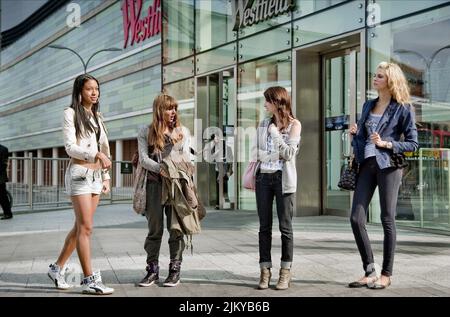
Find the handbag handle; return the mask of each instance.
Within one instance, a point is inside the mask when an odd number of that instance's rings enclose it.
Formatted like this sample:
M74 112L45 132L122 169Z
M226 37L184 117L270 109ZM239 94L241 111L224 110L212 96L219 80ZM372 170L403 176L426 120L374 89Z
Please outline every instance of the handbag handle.
M341 135L341 139L344 145L343 148L342 154L344 158L350 158L352 154L353 150L351 144L348 147L348 138L350 133L348 131L344 131ZM347 153L346 149L349 148L348 152Z

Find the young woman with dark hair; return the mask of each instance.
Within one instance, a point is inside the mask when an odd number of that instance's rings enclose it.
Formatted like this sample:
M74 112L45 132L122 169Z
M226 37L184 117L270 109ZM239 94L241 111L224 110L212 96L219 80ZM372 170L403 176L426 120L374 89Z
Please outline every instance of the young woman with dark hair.
M270 87L264 92L265 102L264 107L271 116L260 123L257 133L256 195L257 209L260 224L259 235L259 250L260 276L259 289L267 289L270 283L272 263L271 256L272 226L272 211L273 199L275 198L282 244L281 261L279 279L275 289L282 290L289 288L291 277L291 269L293 258L293 242L292 219L294 210L297 175L295 161L300 141L301 125L292 113L290 96L284 87Z
M65 149L71 159L65 174L66 193L70 196L75 213L75 223L73 228L67 236L62 250L56 262L50 265L48 275L59 289L67 289L71 287L65 280L66 262L76 248L84 275L82 282L82 293L103 295L113 293L114 289L105 286L102 282L100 272L93 272L91 265L91 246L90 241L93 228L93 217L102 193L108 193L110 189L110 177L107 170L111 167L110 150L107 135L107 131L104 125L102 116L99 112L99 99L100 95L99 82L92 75L84 74L76 77L73 88L71 106L64 110L63 132Z

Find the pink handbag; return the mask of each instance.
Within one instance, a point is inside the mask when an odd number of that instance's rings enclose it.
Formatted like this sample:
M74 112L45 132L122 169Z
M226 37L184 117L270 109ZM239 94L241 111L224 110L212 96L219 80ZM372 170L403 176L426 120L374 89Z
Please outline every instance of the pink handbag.
M255 172L257 164L257 162L249 162L249 163L243 175L243 186L245 189L249 189L253 191L255 191L256 186L255 183L256 182L255 177Z

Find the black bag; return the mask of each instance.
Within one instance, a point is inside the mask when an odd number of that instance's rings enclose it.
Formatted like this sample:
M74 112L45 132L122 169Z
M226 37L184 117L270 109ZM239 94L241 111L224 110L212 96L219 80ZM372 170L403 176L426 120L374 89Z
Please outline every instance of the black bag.
M356 160L353 154L348 160L348 164L345 169L343 169L338 185L339 188L346 190L351 190L349 191L355 190L358 177L359 169L359 165L356 161Z
M391 153L390 156L390 161L391 167L402 168L409 166L403 153Z

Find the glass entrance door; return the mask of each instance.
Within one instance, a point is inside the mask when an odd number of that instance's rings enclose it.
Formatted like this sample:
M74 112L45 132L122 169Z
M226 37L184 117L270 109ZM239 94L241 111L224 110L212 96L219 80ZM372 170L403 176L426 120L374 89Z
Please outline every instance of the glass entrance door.
M340 176L341 171L345 167L351 148L348 130L351 123L355 122L356 118L356 106L358 95L358 62L359 46L325 55L322 58L323 80L322 80L324 124L324 147L323 151L324 155L324 192L323 203L325 214L347 215L351 207L351 192L342 190L337 186Z
M218 209L234 209L236 206L236 183L235 178L236 174L234 129L236 120L235 95L236 80L234 74L234 69L230 69L196 78L196 119L201 120L202 130L202 159L198 161L196 165L197 173L197 186L200 198L204 204L210 207Z

